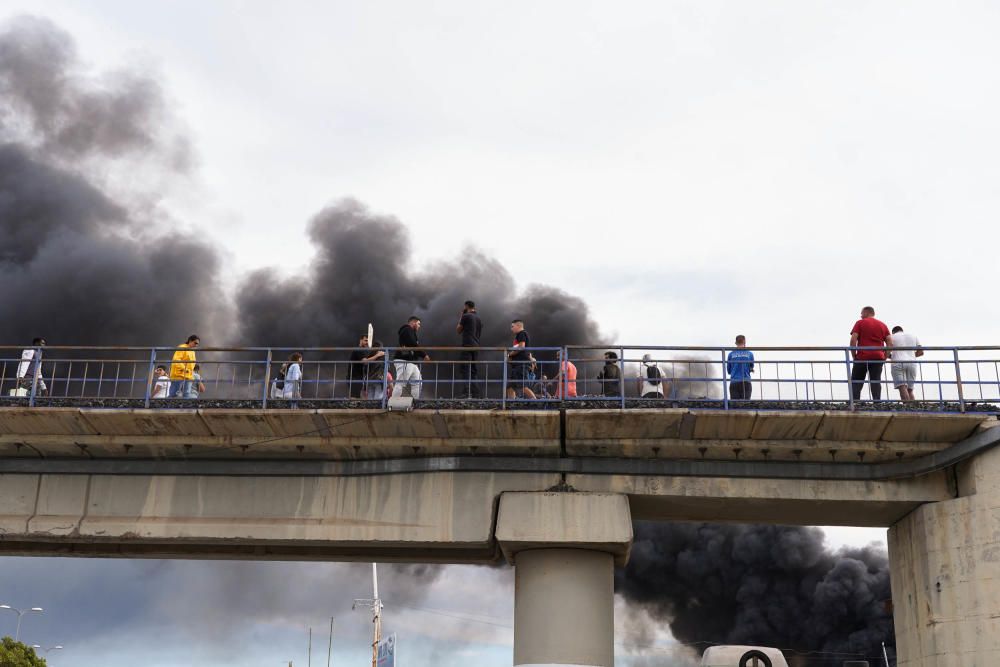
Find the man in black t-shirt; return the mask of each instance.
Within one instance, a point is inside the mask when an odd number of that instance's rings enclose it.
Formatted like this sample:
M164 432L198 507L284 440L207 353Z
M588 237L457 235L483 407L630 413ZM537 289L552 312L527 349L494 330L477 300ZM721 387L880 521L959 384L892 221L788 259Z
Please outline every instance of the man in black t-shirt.
M367 381L367 365L363 360L371 355L370 345L367 335L362 335L359 341L358 348L351 352L349 359L350 363L348 369L349 395L352 398L361 398Z
M511 332L515 335L511 351L508 355L510 366L508 373L507 398L512 399L517 398L517 392L520 388L523 398L535 399L536 397L532 390L527 386L528 373L531 362L531 354L527 349L530 343L529 337L522 320L516 319L511 322Z
M463 351L459 354L461 363L459 364L460 380L456 393L458 398L479 398L478 375L477 363L479 353L475 350ZM456 327L456 331L461 337L461 347L477 348L480 346L480 340L482 329L482 323L477 313L475 303L468 299L464 305L459 323Z

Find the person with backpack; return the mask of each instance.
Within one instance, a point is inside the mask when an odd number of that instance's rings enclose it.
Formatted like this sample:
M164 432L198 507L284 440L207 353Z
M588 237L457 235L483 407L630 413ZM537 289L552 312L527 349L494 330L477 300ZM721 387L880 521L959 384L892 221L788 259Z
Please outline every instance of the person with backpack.
M272 382L271 398L275 399L294 400L301 398L302 374L301 364L303 357L301 353L295 352L290 355L288 359L278 370Z
M665 383L669 389L669 384L664 381L665 376L662 370L649 353L645 353L642 358L642 363L639 368L638 375L639 395L644 399L663 399L666 395L664 388Z
M601 386L601 391L604 396L609 397L621 397L621 374L619 365L618 356L615 352L609 351L604 354L605 363L597 378Z
M754 354L746 348L746 339L744 335L737 335L735 341L737 349L730 351L727 357L727 370L730 380L730 400L750 400L752 395L751 375L754 371Z
M29 396L37 379L37 383L35 387L36 395L41 396L47 395L48 388L42 375L41 361L42 357L42 349L46 344L45 338L34 338L31 347L22 351L21 359L16 372L16 386L11 395L24 396Z

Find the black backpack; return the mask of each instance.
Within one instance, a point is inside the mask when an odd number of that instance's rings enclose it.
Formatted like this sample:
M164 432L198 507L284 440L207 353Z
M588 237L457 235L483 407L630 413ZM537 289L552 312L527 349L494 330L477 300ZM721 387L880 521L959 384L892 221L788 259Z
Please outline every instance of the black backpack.
M284 381L287 369L287 365L283 364L279 369L276 376L274 383L275 388L279 390L284 390Z
M659 386L662 376L662 373L656 364L646 366L646 375L648 382L654 386Z

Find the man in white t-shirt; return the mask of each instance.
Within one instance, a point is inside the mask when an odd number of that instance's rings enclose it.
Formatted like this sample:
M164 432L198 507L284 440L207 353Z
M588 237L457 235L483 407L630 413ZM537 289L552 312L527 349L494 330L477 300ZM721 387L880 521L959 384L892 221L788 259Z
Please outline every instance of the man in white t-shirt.
M665 395L669 395L669 384L663 371L649 353L643 355L641 364L638 370L638 375L637 379L639 387L639 395L645 399L663 399Z
M899 390L901 401L914 401L913 389L915 385L918 373L915 358L923 356L924 352L920 347L920 342L914 334L904 332L902 326L896 326L892 329L890 357L892 362L891 373L894 385ZM899 348L918 348L908 350Z
M169 393L170 384L170 380L168 375L166 366L162 365L158 365L154 370L153 377L151 381L150 394L151 399L167 398Z

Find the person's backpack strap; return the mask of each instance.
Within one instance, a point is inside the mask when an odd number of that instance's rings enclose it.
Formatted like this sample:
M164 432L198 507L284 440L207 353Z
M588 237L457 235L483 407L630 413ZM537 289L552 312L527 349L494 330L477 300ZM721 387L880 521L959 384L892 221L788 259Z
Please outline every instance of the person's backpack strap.
M650 383L655 386L659 385L662 375L657 365L653 364L654 365L646 365L646 372L647 378Z

